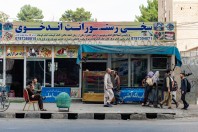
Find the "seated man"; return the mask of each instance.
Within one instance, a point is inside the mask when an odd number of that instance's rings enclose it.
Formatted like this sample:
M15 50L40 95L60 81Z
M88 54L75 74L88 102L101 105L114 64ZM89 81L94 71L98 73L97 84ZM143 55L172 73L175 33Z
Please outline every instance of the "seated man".
M36 94L37 93L41 93L41 86L39 82L38 84L38 81L36 77L35 77L32 82L32 83L34 86L34 93Z
M43 109L43 100L41 95L37 93L36 95L33 91L34 91L34 86L31 82L29 85L30 86L26 88L28 92L29 98L31 101L38 101L39 107L41 111L46 111L46 109Z

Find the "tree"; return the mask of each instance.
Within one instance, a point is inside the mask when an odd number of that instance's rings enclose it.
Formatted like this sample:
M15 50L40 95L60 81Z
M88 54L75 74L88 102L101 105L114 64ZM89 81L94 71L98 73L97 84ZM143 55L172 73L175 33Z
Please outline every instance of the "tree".
M6 22L8 20L9 16L10 15L5 14L5 13L0 11L0 22Z
M21 9L19 13L18 12L17 17L20 21L28 22L41 21L38 19L43 19L44 17L42 13L42 10L38 9L37 7L33 7L29 5L24 5Z
M157 22L158 20L158 0L147 0L148 6L146 7L143 5L139 6L139 7L141 14L140 16L136 16L135 15L136 19L135 21L142 22Z
M90 21L91 21L91 15L92 15L89 11L85 11L85 9L83 8L77 8L76 11L69 10L65 11L65 12L60 19L60 21L75 22Z

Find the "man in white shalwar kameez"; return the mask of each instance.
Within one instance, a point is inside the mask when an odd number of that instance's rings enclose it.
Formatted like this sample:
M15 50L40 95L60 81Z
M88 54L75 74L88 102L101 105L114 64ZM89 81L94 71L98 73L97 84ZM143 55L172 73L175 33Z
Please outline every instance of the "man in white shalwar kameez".
M113 90L113 84L111 80L111 75L110 75L112 70L109 68L107 68L106 71L106 73L104 77L104 107L112 107L111 102L114 97L114 94L112 88Z

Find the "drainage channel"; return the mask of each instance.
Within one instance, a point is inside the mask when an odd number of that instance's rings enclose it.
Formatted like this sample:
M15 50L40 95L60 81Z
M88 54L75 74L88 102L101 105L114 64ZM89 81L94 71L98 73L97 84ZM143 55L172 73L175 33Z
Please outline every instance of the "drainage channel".
M146 113L146 117L149 119L156 119L157 117L157 113Z
M15 118L24 118L25 117L25 113L15 113Z
M121 119L124 120L129 120L130 119L130 115L132 114L121 114Z
M100 120L104 120L105 118L105 114L103 113L94 113L94 119Z
M40 118L43 119L51 119L52 116L51 115L53 114L49 113L40 113Z
M78 119L78 114L76 113L68 113L68 119Z

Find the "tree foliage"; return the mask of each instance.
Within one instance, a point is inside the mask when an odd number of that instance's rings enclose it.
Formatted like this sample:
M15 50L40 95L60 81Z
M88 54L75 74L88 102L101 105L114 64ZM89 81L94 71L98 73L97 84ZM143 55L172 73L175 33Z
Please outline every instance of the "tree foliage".
M140 9L141 14L140 16L136 16L136 20L134 21L143 22L157 22L158 20L158 0L147 0L148 6L140 5L139 9Z
M5 13L0 11L0 22L6 22L8 20L9 16L10 15L5 14Z
M88 11L84 11L86 10L83 8L77 8L76 11L69 10L65 11L65 12L60 19L60 21L75 22L89 21L93 20L91 18L92 14Z
M41 21L38 19L43 19L44 17L42 13L42 10L38 9L37 7L33 7L29 5L23 5L25 6L21 7L21 9L19 13L18 12L17 17L20 21L28 22Z

